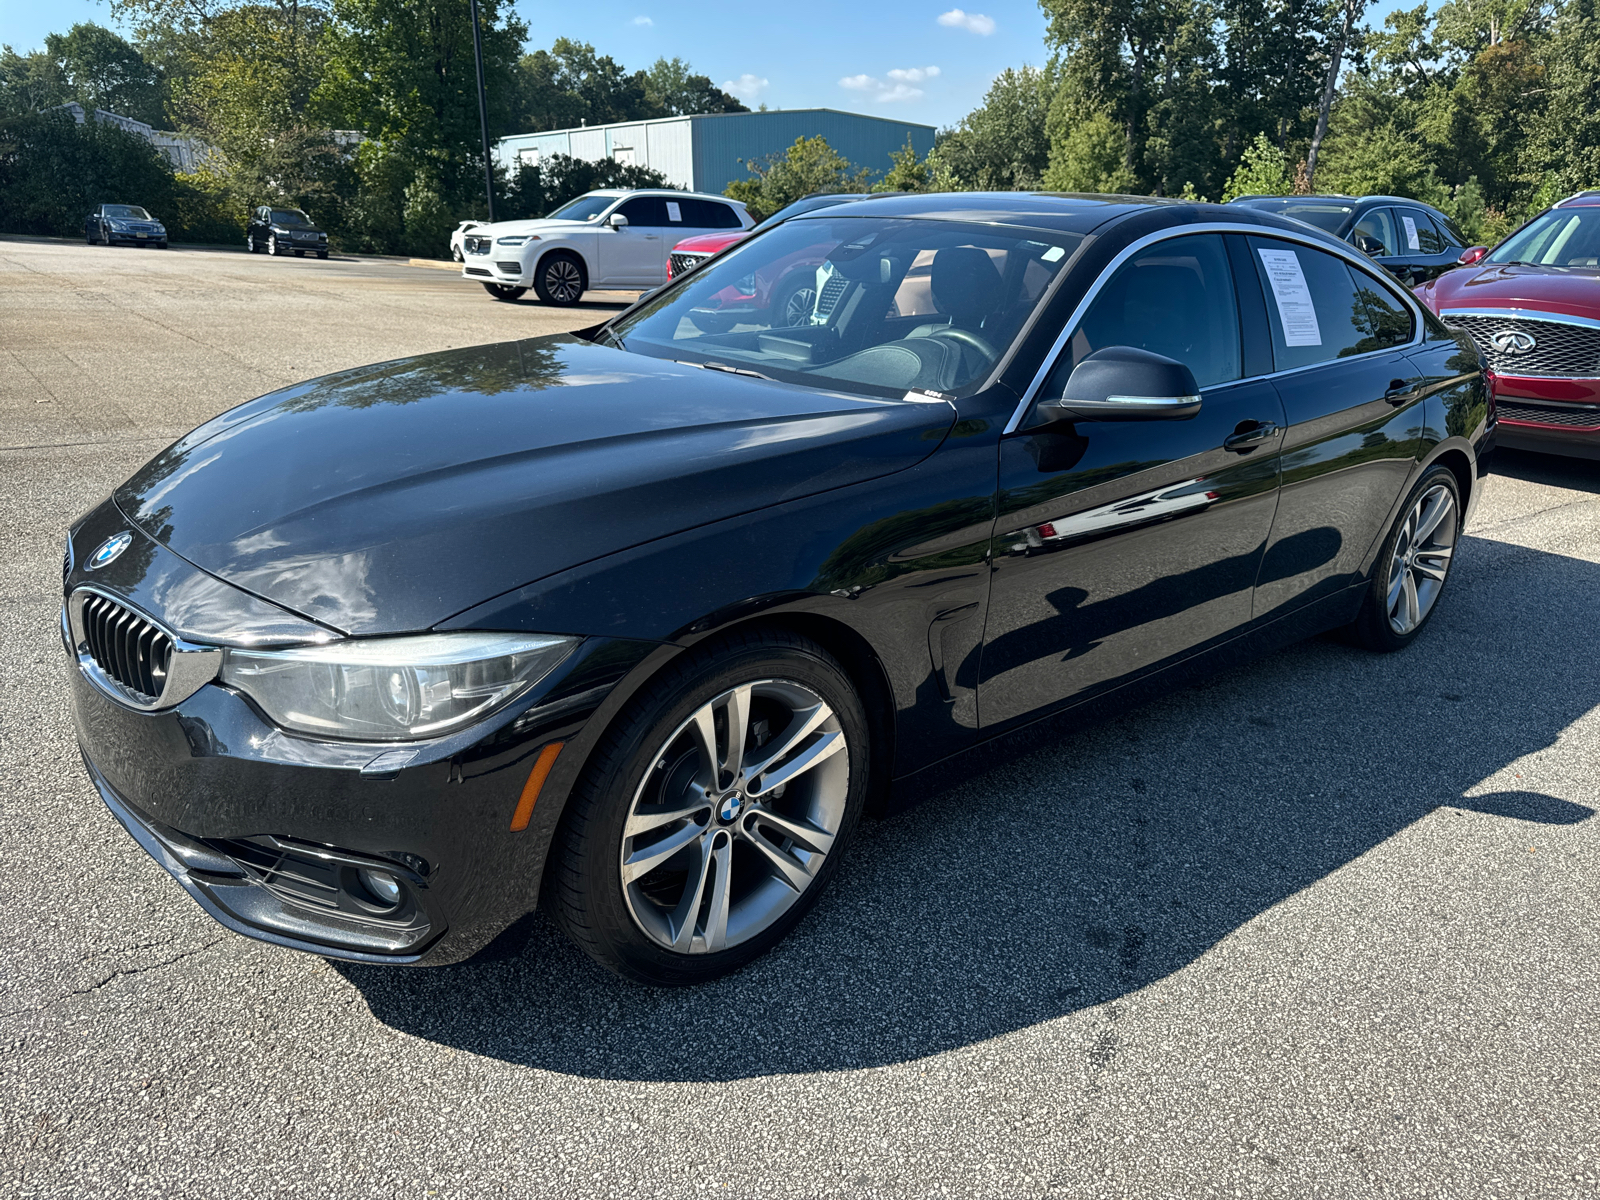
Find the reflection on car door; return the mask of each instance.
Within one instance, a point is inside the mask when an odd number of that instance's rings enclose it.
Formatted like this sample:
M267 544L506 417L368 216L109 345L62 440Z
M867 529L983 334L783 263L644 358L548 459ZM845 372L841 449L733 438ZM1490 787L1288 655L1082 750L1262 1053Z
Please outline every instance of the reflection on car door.
M662 198L655 196L636 196L623 203L616 211L628 219L628 225L619 229L606 225L597 232L595 256L599 277L590 281L591 287L655 287L665 282L666 240L663 236L667 222L667 212Z
M1059 397L1072 368L1088 353L1111 345L1134 345L1187 363L1203 390L1201 413L1187 420L1089 421L1022 429L1001 442L993 580L982 662L979 707L985 727L1087 695L1185 656L1242 628L1251 618L1251 593L1273 518L1283 413L1271 382L1250 376L1271 370L1265 341L1243 345L1234 285L1220 234L1178 236L1146 247L1122 265L1097 293L1037 399Z
M1423 430L1421 371L1406 358L1414 332L1413 315L1390 286L1334 255L1293 242L1252 236L1247 239L1251 271L1241 277L1241 289L1249 286L1252 273L1265 299L1277 374L1274 378L1289 423L1282 451L1282 487L1271 537L1256 588L1255 613L1258 619L1274 617L1357 583L1368 551L1387 529L1390 513L1414 466Z

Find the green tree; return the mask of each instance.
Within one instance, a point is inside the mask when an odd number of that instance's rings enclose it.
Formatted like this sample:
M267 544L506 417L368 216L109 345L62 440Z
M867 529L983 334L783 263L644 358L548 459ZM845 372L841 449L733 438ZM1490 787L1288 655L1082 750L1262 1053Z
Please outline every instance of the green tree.
M830 146L822 135L809 138L799 138L785 153L762 160L746 161L744 165L752 172L752 178L731 184L724 192L727 196L744 202L758 221L805 196L819 192L861 192L867 190L872 172L867 168L856 169Z
M1050 144L1048 117L1056 86L1054 71L1026 66L1002 71L992 83L981 104L954 127L941 135L927 162L939 190L1006 190L1040 188L1049 164Z
M1109 112L1097 112L1073 121L1068 105L1058 103L1051 113L1052 151L1044 183L1050 189L1068 192L1124 194L1137 192L1139 181L1125 161L1126 136Z
M1595 0L1567 0L1556 22L1548 56L1548 97L1546 113L1533 149L1554 191L1565 194L1600 185L1600 4Z
M655 116L749 112L748 108L731 95L714 85L709 77L694 72L690 64L677 57L669 59L664 57L658 59L645 74L645 102Z
M932 167L927 159L919 160L909 134L902 150L890 154L892 165L889 171L878 181L872 185L872 192L924 192L929 190L933 180Z
M1287 158L1282 150L1265 134L1258 134L1243 154L1239 167L1229 179L1223 192L1222 199L1224 203L1242 195L1287 195L1294 191Z

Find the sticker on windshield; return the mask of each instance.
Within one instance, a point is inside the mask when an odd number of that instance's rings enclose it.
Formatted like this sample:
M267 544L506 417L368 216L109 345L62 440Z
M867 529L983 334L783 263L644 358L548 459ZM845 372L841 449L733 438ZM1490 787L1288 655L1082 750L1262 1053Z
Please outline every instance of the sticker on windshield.
M679 202L667 201L666 206L670 222L681 222L682 219Z
M1296 253L1291 250L1258 249L1275 298L1286 346L1321 346L1320 328L1306 279Z
M1041 256L1042 261L1047 262L1054 262L1059 260L1064 256L1065 252L1064 248L1058 246L1054 246L1044 252Z
M1417 227L1414 218L1402 214L1401 220L1405 230L1408 249L1415 251L1420 250Z

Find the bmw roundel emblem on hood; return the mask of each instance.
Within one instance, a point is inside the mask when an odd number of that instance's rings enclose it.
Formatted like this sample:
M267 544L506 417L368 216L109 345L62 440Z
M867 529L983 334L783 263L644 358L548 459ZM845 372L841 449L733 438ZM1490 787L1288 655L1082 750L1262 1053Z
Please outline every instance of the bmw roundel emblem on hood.
M132 542L132 533L123 532L108 539L98 547L85 564L87 570L96 570L104 567L120 556Z

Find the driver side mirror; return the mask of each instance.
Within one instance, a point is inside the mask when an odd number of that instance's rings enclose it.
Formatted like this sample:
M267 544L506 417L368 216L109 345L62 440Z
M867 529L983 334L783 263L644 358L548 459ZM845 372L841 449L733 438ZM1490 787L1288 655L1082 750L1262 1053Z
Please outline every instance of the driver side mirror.
M1471 247L1464 250L1457 260L1458 265L1467 266L1474 265L1488 253L1488 247L1479 245Z
M1379 239L1365 234L1357 234L1354 239L1354 243L1357 249L1370 256L1380 256L1386 254L1386 249Z
M1035 406L1041 420L1048 423L1082 420L1148 420L1189 418L1199 413L1202 401L1193 372L1181 362L1136 347L1114 346L1099 350L1085 357L1071 373L1061 398L1042 401Z
M629 225L628 217L620 213L612 213L608 219L608 225L615 230L621 230Z

